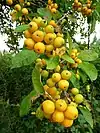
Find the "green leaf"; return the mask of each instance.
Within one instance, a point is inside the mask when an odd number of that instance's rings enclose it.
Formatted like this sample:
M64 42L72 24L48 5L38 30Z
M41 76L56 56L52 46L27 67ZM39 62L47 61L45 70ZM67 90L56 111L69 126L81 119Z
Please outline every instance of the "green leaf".
M79 89L80 87L79 80L77 79L75 74L71 71L72 75L70 79L71 82L74 87Z
M83 63L78 65L78 69L79 68L87 74L91 81L96 80L98 73L97 75L97 70L93 64L87 62L83 62Z
M90 125L93 130L93 121L91 112L86 108L82 107L79 107L79 108L85 119Z
M86 75L87 74L83 72L85 71L79 70L79 74L84 84L87 80L88 76Z
M49 9L45 8L38 8L37 11L40 16L45 18L49 21L50 19L51 21L52 15Z
M22 32L28 29L29 27L29 26L25 24L26 25L21 25L15 28L15 32Z
M20 116L23 116L28 114L30 110L31 106L31 99L33 96L35 101L38 96L39 98L39 96L35 90L34 90L30 92L30 94L25 97L22 101L20 107Z
M69 47L69 55L71 53L72 47L73 43L72 45L72 40L68 32L67 31L67 36Z
M47 68L48 69L54 69L58 66L56 65L59 65L59 56L57 56L53 57L44 59L46 60Z
M63 55L62 58L63 59L69 62L70 63L75 63L75 62L67 53Z
M82 50L78 56L78 58L79 58L84 61L93 61L97 59L98 57L98 55L95 51L91 50L84 50L83 52Z
M32 76L32 80L33 86L36 92L40 94L43 94L44 92L44 91L43 87L40 77L41 79L40 74L39 68L34 67L36 68L33 69Z
M30 65L32 63L38 58L37 54L33 51L29 50L22 50L22 51L15 55L12 59L12 68L16 68L21 67L26 65Z

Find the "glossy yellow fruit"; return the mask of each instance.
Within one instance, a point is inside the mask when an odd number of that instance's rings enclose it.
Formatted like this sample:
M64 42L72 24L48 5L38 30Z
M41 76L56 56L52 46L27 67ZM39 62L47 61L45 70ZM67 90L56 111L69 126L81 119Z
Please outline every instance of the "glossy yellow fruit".
M12 5L13 4L13 0L6 0L7 5Z
M53 102L50 100L45 100L42 104L43 111L47 114L50 114L54 113L55 110L55 106L54 102Z
M26 8L22 8L22 14L24 15L28 15L28 9Z
M69 86L69 82L66 80L60 80L58 83L58 87L63 90L67 90Z
M42 42L44 38L44 32L39 30L35 31L32 35L32 39L36 42Z
M17 3L14 7L14 8L16 11L20 11L21 10L21 6L18 4Z
M29 25L29 31L32 33L36 31L37 29L38 31L38 24L37 26L36 22L30 22Z
M25 39L24 43L25 47L31 50L35 47L34 46L35 42L30 38L26 38L28 39Z
M78 115L78 111L76 107L71 105L69 105L64 113L64 114L67 119L71 119L72 120L77 119Z
M77 95L79 93L79 89L75 88L73 88L72 87L71 92L73 95Z
M53 45L46 45L45 48L46 48L46 52L50 52L53 51L54 47Z
M71 72L67 70L63 70L61 73L61 75L62 79L63 79L67 80L71 78Z
M56 13L57 12L56 8L52 8L51 11L52 13Z
M76 56L77 55L73 52L72 51L70 55L73 60Z
M54 73L52 76L52 80L55 82L59 82L61 80L61 76L60 73Z
M47 25L45 28L45 32L48 33L54 33L54 27L51 25Z
M58 7L57 2L56 4L55 2L53 7L57 9Z
M59 64L54 70L56 72L60 72L61 67L60 66Z
M29 30L25 30L24 35L25 38L31 38L31 32L30 34Z
M53 20L52 19L49 23L49 25L52 25L53 27L57 27L57 25L55 21Z
M52 120L55 122L56 122L60 123L64 121L64 113L57 110L55 110L52 116Z
M48 83L46 84L50 87L54 87L55 86L55 82L53 82L52 78L49 78L46 83Z
M48 4L50 5L54 2L52 0L48 0Z
M79 104L83 102L84 98L81 94L77 94L74 98L76 103Z
M50 96L55 96L57 93L57 88L56 87L52 87L47 89L48 94L52 95Z
M56 109L62 112L66 110L67 108L67 102L66 104L65 100L61 99L58 99L55 103L55 105Z
M63 39L64 35L60 33L59 33L57 33L57 37L62 37Z
M40 54L43 54L45 51L45 47L44 43L40 42L37 42L34 46L35 53L36 52Z
M75 54L79 51L76 49L72 49L72 53L73 51Z
M61 47L65 42L63 38L61 37L57 37L54 41L54 47L57 48Z
M76 63L81 64L82 62L82 60L77 58L75 61Z
M32 21L37 23L38 26L42 25L41 24L42 18L40 17L36 17L38 18L34 17Z
M73 120L68 120L70 119L65 118L63 122L60 124L67 128L72 126L73 124Z
M43 87L45 91L47 91L49 87L47 86L49 85L44 85Z
M47 44L49 44L53 43L55 37L53 33L49 33L45 35L44 40Z

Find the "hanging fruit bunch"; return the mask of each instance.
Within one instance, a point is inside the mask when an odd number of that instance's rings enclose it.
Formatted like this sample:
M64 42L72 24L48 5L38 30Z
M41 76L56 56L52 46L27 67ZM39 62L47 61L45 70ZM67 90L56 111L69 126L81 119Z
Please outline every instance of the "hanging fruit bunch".
M57 11L58 6L57 3L53 3L53 0L48 0L48 4L47 7L52 13L56 13Z
M24 31L24 36L25 38L23 47L29 51L33 52L35 57L35 55L37 55L36 59L34 62L34 66L35 66L32 73L32 78L34 89L31 95L30 95L25 99L23 101L21 105L21 116L23 111L22 105L23 107L24 105L23 104L30 103L28 111L30 110L30 105L35 101L37 96L41 96L41 94L43 98L38 108L33 112L30 114L36 114L36 118L37 117L41 119L45 118L49 120L51 122L55 122L66 127L70 127L72 126L74 121L78 118L79 114L79 110L78 112L80 106L84 108L86 108L85 104L84 106L85 97L84 93L80 90L79 79L80 81L80 75L79 68L83 68L82 72L84 73L86 66L85 67L85 69L82 64L83 64L83 60L79 57L81 51L75 48L72 48L70 42L71 42L71 38L68 32L68 37L69 47L70 48L66 47L66 41L61 31L60 32L56 30L58 26L57 22L51 19L52 20L47 20L39 16L32 18L31 21L27 24L27 28ZM90 13L91 8L91 4L92 2L88 0L86 5L84 5L76 0L75 0L73 6L74 10L80 10L83 14L87 15L87 16L91 14L92 10ZM20 4L15 4L14 9L11 14L13 18L14 12L21 12L23 15L28 16L28 10L23 6L25 5L23 0L19 0ZM51 0L48 0L48 7L52 13L56 13L58 6L58 5ZM7 5L12 5L13 1L7 0ZM21 31L23 28L23 24L20 29ZM90 65L85 62L85 64L84 65ZM28 102L24 101L28 99L29 100ZM27 4L30 6L30 3ZM90 73L87 74L90 76ZM30 112L27 112L25 115ZM81 83L82 85L82 81L81 79Z
M65 53L66 49L64 46L65 45L65 41L62 35L63 34L57 33L55 33L55 29L57 26L56 22L53 20L52 20L49 22L48 22L40 17L34 17L30 23L29 24L29 29L24 32L24 35L26 39L25 38L24 44L27 49L34 50L36 53L41 54L45 54L49 57L57 55L61 56L62 55Z
M87 0L86 3L82 3L84 2L80 0L74 0L73 7L73 9L77 11L82 13L82 15L87 16L91 15L93 10L92 7L92 0Z

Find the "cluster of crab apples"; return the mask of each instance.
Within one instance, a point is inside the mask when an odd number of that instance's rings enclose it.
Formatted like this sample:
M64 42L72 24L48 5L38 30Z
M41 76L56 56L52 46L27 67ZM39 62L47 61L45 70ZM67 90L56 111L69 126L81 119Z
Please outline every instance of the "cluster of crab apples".
M40 17L34 17L30 23L29 24L29 29L24 32L24 34L25 38L26 38L24 42L24 46L28 49L33 50L37 53L40 54L45 54L49 57L54 55L54 56L58 54L58 55L61 54L61 55L64 54L65 50L64 43L65 45L65 41L62 34L58 33L55 33L55 29L57 26L56 22L53 20L52 20L48 22Z
M88 16L91 15L92 11L92 6L91 8L92 1L91 0L87 0L85 5L84 3L83 3L79 0L74 0L73 7L73 9L77 11L82 13L84 16Z

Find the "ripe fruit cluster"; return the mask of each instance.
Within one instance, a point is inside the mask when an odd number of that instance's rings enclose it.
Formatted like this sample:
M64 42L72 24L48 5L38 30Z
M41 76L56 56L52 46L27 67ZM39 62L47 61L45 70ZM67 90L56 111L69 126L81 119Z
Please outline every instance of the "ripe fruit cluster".
M53 0L48 0L48 4L47 7L52 13L56 13L57 11L58 6L57 3L53 3Z
M91 15L92 11L92 10L91 6L92 2L91 0L87 0L86 4L84 4L80 1L76 0L74 0L73 7L73 9L79 11L77 12L81 12L84 16L88 16Z
M72 105L66 103L66 101L62 99L59 99L54 102L50 100L45 100L42 104L42 108L44 115L44 117L48 119L52 122L56 122L64 126L65 127L71 127L73 123L74 120L77 119L78 115L78 111L76 107Z
M17 20L22 21L24 18L25 17L29 14L29 12L27 8L24 6L30 6L30 2L25 3L24 0L19 0L19 3L18 3L14 5L14 9L13 10L10 14L11 17L13 22ZM7 4L10 5L14 4L13 0L7 0ZM20 17L19 18L19 16L20 16ZM21 18L21 16L22 16L22 17Z
M69 86L69 82L68 81L71 77L71 72L67 70L63 70L60 74L60 72L52 72L51 77L49 75L49 78L47 80L45 86L44 84L44 89L49 95L55 99L60 97L60 94L61 92L66 90L67 91ZM42 72L43 74L44 69ZM41 75L43 75L42 73Z
M66 50L64 46L65 42L65 41L61 34L59 33L56 34L55 31L55 29L57 25L55 21L53 20L51 20L48 24L47 21L43 19L40 17L34 17L32 21L29 24L29 29L24 32L24 35L26 39L25 38L24 44L27 49L34 50L36 53L41 54L45 53L48 57L57 55L61 55L65 53Z
M77 68L79 63L80 65L82 62L82 60L78 58L79 53L80 54L77 49L72 49L71 54L70 52L70 56L74 61L76 63L70 64L69 62L68 66L69 64L69 67L73 68Z

